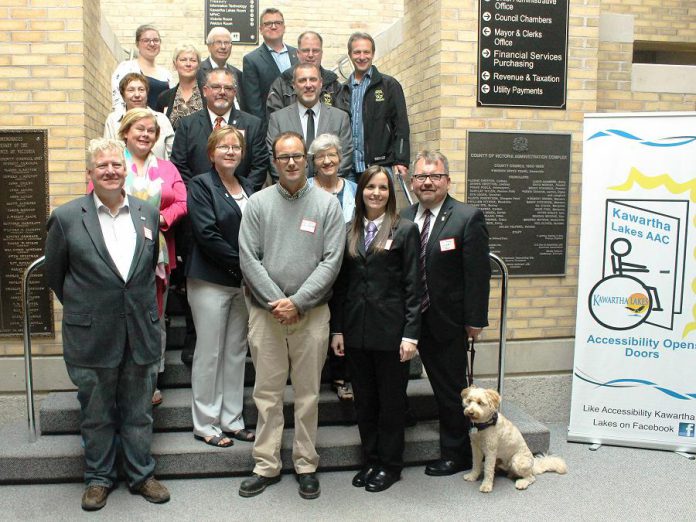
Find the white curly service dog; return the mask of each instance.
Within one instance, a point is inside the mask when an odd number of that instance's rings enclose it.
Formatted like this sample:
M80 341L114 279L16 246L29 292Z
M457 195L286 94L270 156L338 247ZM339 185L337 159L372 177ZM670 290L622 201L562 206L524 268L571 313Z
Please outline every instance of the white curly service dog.
M472 422L471 440L473 459L473 466L471 471L463 476L464 480L473 482L477 480L483 470L484 478L479 490L486 493L492 491L496 466L506 472L510 478L516 478L515 487L520 490L525 489L536 480L534 476L549 471L553 471L564 475L567 471L566 463L561 457L545 455L534 457L524 440L518 428L514 425L498 411L501 399L499 394L494 390L472 386L461 391L464 413Z

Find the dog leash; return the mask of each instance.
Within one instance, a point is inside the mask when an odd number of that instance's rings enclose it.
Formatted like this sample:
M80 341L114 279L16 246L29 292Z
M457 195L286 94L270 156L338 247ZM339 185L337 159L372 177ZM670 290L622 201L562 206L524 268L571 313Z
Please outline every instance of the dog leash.
M467 352L468 366L467 370L468 376L468 386L471 386L473 383L474 367L475 351L475 341L473 337L468 337L468 347Z

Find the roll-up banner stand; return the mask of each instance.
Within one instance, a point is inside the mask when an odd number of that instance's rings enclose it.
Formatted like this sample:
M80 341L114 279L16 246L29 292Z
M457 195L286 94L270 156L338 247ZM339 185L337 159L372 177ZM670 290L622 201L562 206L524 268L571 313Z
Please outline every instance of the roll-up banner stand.
M587 114L584 123L581 228L577 314L571 410L568 440L573 441L669 450L696 453L696 163L696 113L637 113L633 114Z

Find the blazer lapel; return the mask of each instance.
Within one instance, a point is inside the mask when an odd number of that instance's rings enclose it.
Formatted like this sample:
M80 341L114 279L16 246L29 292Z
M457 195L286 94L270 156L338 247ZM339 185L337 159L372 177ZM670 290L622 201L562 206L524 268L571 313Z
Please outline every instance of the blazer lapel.
M265 43L262 43L260 47L261 51L260 54L263 59L267 62L268 66L273 67L281 73L284 72L279 70L279 68L272 56Z
M452 205L449 196L447 196L440 210L429 237L426 254L429 255L434 247L435 243L439 240L438 238L450 216L452 211Z
M211 134L213 129L212 126L207 108L205 107L198 112L198 123L200 127L199 134L207 136ZM206 139L203 143L207 142L207 137Z
M315 135L318 136L324 133L328 132L329 120L330 118L329 107L322 103L321 102L317 128Z
M126 281L130 280L138 265L144 249L145 240L144 237L144 229L146 225L148 225L146 218L142 213L142 205L139 203L134 203L133 199L129 198L128 204L129 202L130 215L133 222L136 234L136 243L133 258ZM154 230L149 228L152 241L157 241L160 239L154 236Z
M367 253L365 247L365 232L363 229L362 237L358 240L357 244L357 248L358 252L362 258L366 259L367 257Z
M216 173L216 177L213 182L219 194L220 198L226 202L241 219L242 216L241 210L233 197L229 193L219 177L219 174ZM244 190L244 187L241 188Z
M83 212L82 217L84 226L96 250L99 255L119 279L123 279L121 275L109 253L105 243L92 193L90 192L84 199L82 210Z

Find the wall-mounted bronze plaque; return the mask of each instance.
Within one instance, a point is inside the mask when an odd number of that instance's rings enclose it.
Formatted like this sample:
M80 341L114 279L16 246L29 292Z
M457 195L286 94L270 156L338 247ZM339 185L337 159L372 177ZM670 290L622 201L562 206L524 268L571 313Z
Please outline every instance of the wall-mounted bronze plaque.
M513 276L565 275L571 135L558 133L530 133L470 131L467 137L468 147L467 170L467 201L483 210L489 230L491 251L503 258Z
M44 254L46 234L46 223L49 213L47 130L43 129L0 130L0 337L22 336L23 329L21 289L23 273L29 265ZM53 313L51 296L42 270L37 270L30 280L30 298L29 306L33 335L53 335Z

